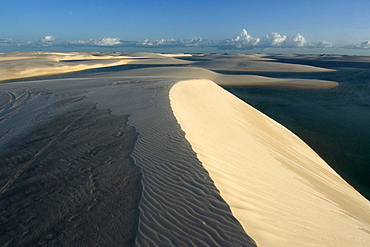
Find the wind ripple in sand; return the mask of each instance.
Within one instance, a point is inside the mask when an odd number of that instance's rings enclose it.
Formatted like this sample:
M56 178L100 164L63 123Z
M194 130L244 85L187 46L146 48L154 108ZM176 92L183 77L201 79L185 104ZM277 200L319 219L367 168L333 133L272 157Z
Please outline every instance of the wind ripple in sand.
M133 163L129 156L137 135L134 128L126 125L128 116L112 116L108 110L97 110L92 102L75 105L68 111L38 124L20 138L15 138L4 146L0 151L0 246L7 246L127 246L133 243L137 226L140 185L139 169Z
M123 112L122 104L127 101L124 109L130 111L130 124L135 126L140 134L132 155L136 164L142 168L142 178L143 192L140 207L139 227L136 239L136 246L255 246L254 242L245 232L238 221L232 215L228 205L224 202L209 175L197 158L190 145L185 139L184 134L174 117L170 106L168 94L170 88L174 82L167 79L163 80L146 80L136 84L118 85L114 82L107 92L111 100L103 102L102 98L94 98L104 107L109 107L115 115ZM120 99L117 103L112 99Z
M37 185L37 181L53 181L58 174L65 178L73 177L67 188L59 187L51 194L51 199L46 203L41 202L38 214L51 205L60 205L60 211L44 210L48 216L35 218L38 220L45 219L37 228L31 211L13 211L25 214L25 216L5 215L4 219L10 227L23 224L17 221L24 219L37 229L36 233L23 228L17 233L23 241L29 241L23 236L32 236L32 243L55 243L62 238L67 243L74 238L78 238L80 243L94 240L100 233L104 235L101 239L102 243L118 246L123 237L119 232L122 228L119 224L134 226L138 225L135 246L255 246L254 242L246 233L231 213L230 208L220 196L208 174L185 139L184 134L173 115L169 100L169 90L175 81L167 79L127 78L108 78L104 77L74 80L56 80L28 83L12 83L2 86L10 92L22 92L38 88L42 92L32 103L28 103L3 122L1 131L12 130L12 124L17 124L18 133L6 134L7 138L1 141L0 145L8 145L13 138L32 130L34 126L51 116L55 116L69 109L66 105L76 105L74 99L83 104L87 100L96 102L99 109L110 109L112 114L121 116L130 114L129 124L135 127L139 135L132 156L136 164L142 168L142 178L143 194L139 205L140 213L138 222L130 220L123 224L120 217L110 217L117 212L122 218L126 212L121 215L119 210L101 206L100 200L94 201L94 195L106 196L114 202L120 202L122 198L115 189L121 186L104 189L99 186L99 175L103 172L107 172L118 181L127 183L123 175L116 173L117 169L111 167L103 170L89 170L95 159L89 159L96 157L95 150L79 142L81 136L74 133L83 127L67 131L72 139L81 144L77 145L70 142L63 144L74 148L66 150L62 149L66 157L60 160L64 166L75 163L84 166L81 176L74 178L74 173L64 175L51 167L43 166L42 169L50 169L45 178L33 168L35 164L27 165L25 175L20 174L4 192L3 197L13 193L15 188L27 186L27 181L23 178L28 174L35 174L33 189L41 189L44 185ZM96 224L89 238L80 227L88 228L89 224ZM109 152L97 152L101 155L109 155L102 164L110 165L112 158ZM101 133L101 128L98 132L85 137L104 143L94 136ZM82 201L86 212L69 205L77 205ZM96 214L96 218L85 218L94 210L103 214ZM55 150L51 157L58 158L61 154ZM26 150L20 157L34 154ZM49 156L44 153L38 157L42 160ZM49 146L59 145L61 140L54 142ZM63 227L71 228L76 230L62 231ZM120 145L113 145L116 154ZM48 234L47 229L58 229ZM65 222L61 225L55 225L54 222ZM106 182L108 177L104 176L102 181ZM2 105L9 103L9 97ZM99 231L100 226L108 227ZM38 195L37 190L30 195ZM13 231L4 229L4 233ZM19 162L16 157L11 159ZM67 92L81 92L75 94ZM14 170L7 171L14 174Z

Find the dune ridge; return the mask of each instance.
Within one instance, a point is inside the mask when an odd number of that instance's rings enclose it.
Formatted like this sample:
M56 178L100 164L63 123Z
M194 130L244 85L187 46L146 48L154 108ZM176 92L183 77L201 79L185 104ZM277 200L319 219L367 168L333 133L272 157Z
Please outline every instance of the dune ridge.
M12 161L9 167L2 165L5 185L0 186L5 189L0 196L0 208L16 199L21 202L2 209L0 220L6 234L0 235L0 243L64 243L69 244L71 240L76 239L77 243L91 243L96 240L103 245L118 246L125 245L124 223L138 228L130 236L136 246L160 246L164 245L185 246L256 246L232 214L229 207L219 194L207 172L196 157L172 113L168 96L170 88L177 80L175 79L108 77L60 79L0 84L0 90L11 93L1 103L4 108L4 119L0 123L2 134L5 138L0 139L1 148L8 147L15 139L19 142L31 139L30 144L22 148L18 155L17 145L10 146L11 154L0 152L0 162ZM135 129L137 139L129 159L122 154L127 150L125 139L129 137L125 123L128 119L129 129ZM35 202L27 197L28 185L37 181L44 182L32 190L32 195L45 195L43 201ZM123 164L131 158L141 173L130 173L128 179ZM87 105L97 108L90 111L96 114L80 115L86 108L76 112L75 106ZM125 202L137 197L141 198L138 205L125 207ZM131 210L140 212L136 223L127 215ZM141 178L142 191L124 189L132 187ZM21 213L26 217L18 217L23 202L27 202L28 208ZM62 123L73 126L64 131L59 138L60 128L64 129ZM40 203L47 201L48 210L40 210ZM26 165L17 160L24 157L31 159ZM72 202L62 204L62 211L55 213L63 200ZM37 162L32 162L32 152L38 153ZM44 219L49 219L49 224L36 225ZM92 238L83 233L91 227ZM55 119L46 126L41 124L51 119ZM31 217L35 211L37 218L28 222ZM31 132L31 138L19 138ZM50 171L38 173L41 167ZM26 234L33 226L34 234ZM58 182L58 189L54 189L54 181ZM39 150L35 139L41 141ZM49 136L57 136L52 143ZM13 173L20 174L14 179ZM117 183L110 187L113 180ZM11 132L16 126L17 132ZM23 225L22 230L17 227ZM52 127L57 124L59 128Z
M225 75L202 68L190 66L184 67L163 67L147 68L135 69L111 73L110 77L114 76L119 77L119 76L128 77L128 76L135 77L164 77L171 78L178 77L176 78L203 79L209 79L215 82L219 85L227 86L256 85L266 85L298 87L309 88L327 88L334 87L338 85L336 82L313 79L284 79L253 75ZM102 75L103 78L106 75Z
M98 78L99 83L106 86L97 88L97 92L91 90L87 96L98 102L101 107L111 109L113 114L119 115L130 112L130 123L140 133L132 155L136 163L142 170L142 179L143 191L141 201L139 205L140 211L138 232L136 238L136 246L160 245L173 246L255 246L254 242L247 234L231 213L230 208L220 196L207 172L197 159L189 144L184 137L184 134L173 115L168 96L171 86L179 80L164 78L133 78L117 77L114 72L111 77Z
M229 205L233 214L259 246L367 246L370 241L370 203L338 175L309 147L293 133L219 87L210 80L186 80L175 84L170 91L171 106L175 116L197 156L212 178L222 197Z

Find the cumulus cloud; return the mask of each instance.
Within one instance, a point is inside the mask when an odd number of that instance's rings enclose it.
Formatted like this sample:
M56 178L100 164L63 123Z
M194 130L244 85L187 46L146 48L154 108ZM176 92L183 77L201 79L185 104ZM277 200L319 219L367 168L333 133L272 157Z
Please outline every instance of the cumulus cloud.
M261 39L259 38L254 38L250 35L248 33L246 29L245 30L244 28L240 34L233 37L220 42L218 45L219 48L236 49L251 49L257 46L261 43Z
M6 39L0 39L0 47L14 47L25 46L31 43L30 41L21 41L8 38L4 38Z
M258 48L264 48L279 47L284 48L303 47L307 45L308 43L304 37L300 33L290 37L274 32L261 38L257 38L253 37L248 33L246 29L243 29L241 33L233 37L220 42L218 46L220 50L221 49L238 49L240 50Z
M11 39L7 38L5 39L0 39L0 46L6 46L19 45L17 44L21 43L23 42L18 42L18 41Z
M310 45L311 48L329 48L334 47L333 43L325 41L319 41Z
M365 49L370 49L370 41L365 41L361 43L360 43L359 47Z
M368 40L361 43L357 44L348 44L344 46L344 48L351 49L370 49L370 41Z
M82 45L86 45L93 44L94 42L94 40L93 39L89 39L87 40L81 40L69 41L66 43L71 44Z
M57 39L53 36L45 36L41 38L40 41L42 43L50 43L55 41Z
M226 39L220 42L215 42L198 37L187 39L176 39L172 38L168 39L157 39L153 40L149 39L136 41L128 41L117 38L105 37L98 39L93 39L66 41L62 41L51 35L44 36L35 42L27 42L10 39L0 39L0 47L25 47L35 49L42 47L49 47L47 48L60 47L75 49L84 47L109 48L123 48L127 47L148 48L185 48L189 47L212 48L216 48L220 50L245 50L258 48L262 49L269 48L334 48L361 49L370 49L370 41L365 41L361 43L342 46L334 45L330 42L325 41L311 42L307 41L305 37L299 33L291 36L275 32L259 37L254 37L244 28L241 33L231 38Z
M197 37L196 38L186 39L187 40L180 39L176 39L170 38L172 39L167 39L151 40L147 39L143 41L139 41L135 43L135 46L144 47L189 47L202 46L207 46L208 43L203 38Z
M104 37L104 38L93 41L95 42L93 43L99 46L112 46L121 44L121 42L119 38L108 38Z
M189 47L204 46L208 46L212 43L199 37L195 37L197 38L185 39L186 40L180 39L162 39L152 40L148 39L140 41L125 41L118 38L109 38L95 39L81 40L69 41L65 44L72 46L92 46L109 47L113 46L118 47Z
M104 46L109 47L114 46L121 45L123 41L122 41L118 38L111 38L103 37L105 38L95 39L90 39L92 38L85 40L79 40L69 41L68 40L67 45L88 46Z
M41 38L40 39L38 43L39 44L34 44L37 46L49 46L53 44L54 44L55 40L56 42L56 37L52 36L45 36Z
M287 40L287 36L286 35L282 35L278 33L274 32L269 35L267 35L263 38L262 39L262 46L280 46Z
M287 45L287 47L302 47L306 45L307 45L308 42L306 40L302 35L298 34L297 34L293 36L288 38L286 43Z

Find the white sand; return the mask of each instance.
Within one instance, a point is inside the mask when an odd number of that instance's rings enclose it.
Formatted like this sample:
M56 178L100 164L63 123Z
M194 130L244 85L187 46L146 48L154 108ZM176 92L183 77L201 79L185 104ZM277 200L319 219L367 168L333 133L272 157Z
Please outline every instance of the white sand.
M171 105L175 116L186 134L186 138L209 173L224 200L229 204L234 215L241 223L246 232L261 246L370 246L370 203L330 168L315 152L296 136L285 128L208 80L189 80L180 82L173 86L170 92Z

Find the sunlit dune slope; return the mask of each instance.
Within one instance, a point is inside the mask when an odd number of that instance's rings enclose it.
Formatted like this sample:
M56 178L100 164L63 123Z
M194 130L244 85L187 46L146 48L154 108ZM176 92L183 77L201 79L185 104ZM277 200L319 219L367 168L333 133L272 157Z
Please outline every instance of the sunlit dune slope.
M170 92L171 105L175 116L197 156L209 173L224 200L230 205L232 213L241 223L246 232L261 246L367 246L370 242L370 203L338 175L308 146L290 131L224 90L209 80L189 80L180 82L173 86Z

